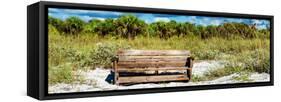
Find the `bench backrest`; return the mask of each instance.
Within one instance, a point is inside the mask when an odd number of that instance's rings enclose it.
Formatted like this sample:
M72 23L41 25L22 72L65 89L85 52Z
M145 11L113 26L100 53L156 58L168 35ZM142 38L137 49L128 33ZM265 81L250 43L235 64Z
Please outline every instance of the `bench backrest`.
M183 67L188 66L187 64L187 60L190 56L190 51L184 50L121 50L123 51L118 51L117 56L118 54L118 67L121 68L150 68L169 67Z

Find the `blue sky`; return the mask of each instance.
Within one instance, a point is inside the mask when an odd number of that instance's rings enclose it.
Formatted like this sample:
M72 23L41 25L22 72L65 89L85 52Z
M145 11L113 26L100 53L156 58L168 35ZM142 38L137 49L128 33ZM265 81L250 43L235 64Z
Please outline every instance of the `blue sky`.
M143 20L147 23L150 23L158 21L167 21L174 20L178 22L188 22L193 23L197 25L201 25L205 26L210 25L219 25L228 22L236 22L248 24L256 24L256 28L262 29L268 27L269 27L270 23L269 20L252 19L236 18L216 17L196 16L181 15L163 14L158 14L152 13L154 14L148 13L134 13L122 12L108 11L88 10L68 9L53 8L49 8L48 11L48 15L57 18L64 20L67 18L71 16L76 16L87 22L88 21L92 19L96 19L103 20L107 18L112 18L114 19L119 17L125 14L130 14L134 15Z

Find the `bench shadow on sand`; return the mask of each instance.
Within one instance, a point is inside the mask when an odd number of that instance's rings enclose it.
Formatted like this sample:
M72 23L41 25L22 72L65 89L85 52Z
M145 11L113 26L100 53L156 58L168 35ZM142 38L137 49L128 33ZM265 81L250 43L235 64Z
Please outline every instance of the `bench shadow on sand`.
M151 73L139 72L123 72L118 74L121 76L151 76L156 75L155 73ZM106 82L110 84L114 84L114 72L112 71L111 70L109 75L108 73L108 75L105 79ZM164 72L156 74L159 76L160 74L160 76L163 75L175 75L184 74L181 72ZM171 81L168 81L164 82L148 82L151 83L164 83L171 82ZM125 86L129 85L142 84L144 83L136 83L132 84L128 84ZM182 81L173 81L174 82L184 82Z

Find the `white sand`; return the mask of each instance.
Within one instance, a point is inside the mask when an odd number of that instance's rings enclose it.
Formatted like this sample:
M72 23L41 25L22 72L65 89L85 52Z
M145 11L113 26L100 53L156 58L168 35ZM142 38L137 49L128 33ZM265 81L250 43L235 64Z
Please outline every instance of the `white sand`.
M127 89L136 89L163 87L185 86L204 85L216 84L237 83L245 82L246 81L242 81L234 80L233 77L238 76L240 75L238 74L233 74L216 79L215 80L198 82L173 82L157 84L152 83L144 84L138 84L127 86L119 86L111 84L104 80L108 77L109 73L110 75L110 70L108 69L96 68L97 69L86 72L81 72L81 73L84 77L86 81L82 83L65 84L63 83L57 84L50 86L49 87L49 93L56 93L75 92L96 91L108 90ZM195 63L193 69L193 75L197 75L199 76L208 71L211 70L218 68L222 68L223 67L223 63L218 61L203 61L201 62ZM249 79L253 82L258 82L269 81L269 74L265 73L252 73L249 75Z

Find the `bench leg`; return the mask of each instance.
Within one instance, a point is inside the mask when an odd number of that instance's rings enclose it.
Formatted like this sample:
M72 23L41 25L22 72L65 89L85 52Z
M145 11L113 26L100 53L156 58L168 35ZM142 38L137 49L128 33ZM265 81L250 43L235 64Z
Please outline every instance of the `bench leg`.
M114 83L117 85L119 85L118 79L119 75L117 69L117 61L115 61L113 62L114 76Z
M187 75L189 79L190 80L191 80L192 72L192 68L188 68L187 73L189 75Z
M193 59L189 59L189 69L188 73L189 75L188 76L190 81L191 79L192 73L193 63Z

